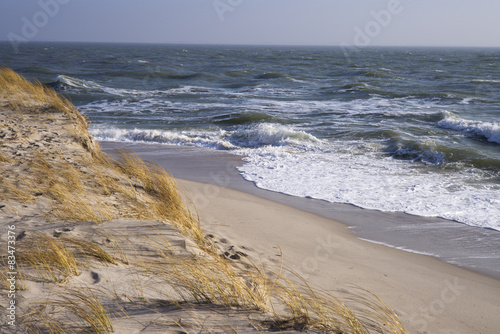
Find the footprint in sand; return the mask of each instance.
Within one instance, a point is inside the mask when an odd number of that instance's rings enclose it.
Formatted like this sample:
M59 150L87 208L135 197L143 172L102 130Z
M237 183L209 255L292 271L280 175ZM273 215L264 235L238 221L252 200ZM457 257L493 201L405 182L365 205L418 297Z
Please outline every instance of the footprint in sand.
M61 228L58 228L54 230L53 236L56 237L56 238L61 236L63 234L61 233L69 232L73 230L73 228L65 227Z
M100 279L100 275L96 272L92 271L90 273L93 280L94 281L93 284L99 283L101 278Z

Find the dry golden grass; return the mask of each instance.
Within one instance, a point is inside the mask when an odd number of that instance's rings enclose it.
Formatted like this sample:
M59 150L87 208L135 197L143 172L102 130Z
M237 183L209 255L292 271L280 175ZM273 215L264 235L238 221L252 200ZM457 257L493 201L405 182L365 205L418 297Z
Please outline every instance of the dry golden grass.
M1 190L2 190L1 196L4 201L11 200L24 202L32 200L36 198L27 188L30 188L30 183L26 180L22 180L25 182L18 181L17 184L13 183L5 178L1 178L0 181Z
M164 220L176 227L185 235L190 237L202 248L206 248L205 236L200 226L197 215L193 214L184 201L179 191L177 183L173 177L162 168L152 163L145 162L136 155L119 150L119 159L114 162L114 166L133 179L137 180L140 186L149 196L152 201L148 202L146 206L137 206L136 216L143 218Z
M353 287L347 294L346 300L349 305L337 296L329 292L312 288L307 282L303 281L298 285L283 277L276 285L276 292L274 296L278 301L278 305L285 305L285 311L275 313L275 320L268 323L272 328L279 330L293 329L300 330L312 328L326 332L366 334L371 333L395 333L402 334L407 333L393 309L386 304L380 299L368 291Z
M5 156L0 153L0 162L10 162L10 159L6 158Z
M299 276L282 268L274 274L267 274L262 266L258 266L248 261L240 262L239 267L214 253L205 253L205 256L179 257L159 252L156 257L134 264L163 283L158 285L165 298L175 300L179 298L186 303L205 303L230 307L239 307L262 311L272 315L272 319L264 323L269 329L281 331L293 329L303 331L311 329L323 332L364 334L373 333L393 333L404 334L406 331L393 310L379 298L365 290L353 288L347 299L349 306L332 293L313 288ZM294 277L294 282L286 276Z
M46 304L38 307L29 309L20 317L19 321L20 325L20 329L23 329L26 333L35 334L43 334L47 333L51 334L76 333L74 330L70 329L64 321L57 319L51 313L50 315L46 313Z
M7 101L8 107L19 112L31 111L32 112L63 112L76 122L76 125L86 129L88 125L87 120L81 115L73 104L65 98L60 96L52 89L43 85L38 82L31 82L25 79L17 73L6 67L0 68L0 97Z
M14 277L7 273L16 272L15 279L15 290L18 291L20 290L23 291L27 290L26 283L26 279L24 271L19 267L17 261L15 265L15 270L13 271L8 262L8 256L3 254L0 258L0 290L10 291L11 287L11 282L8 280Z
M266 286L267 278L253 270L249 270L245 272L239 271L230 263L220 256L214 255L207 258L199 257L186 258L175 256L162 255L161 258L136 264L147 273L164 282L166 286L171 286L172 291L165 296L168 300L175 296L182 298L183 302L207 303L216 305L244 307L266 311L268 310L268 290Z
M24 239L17 242L18 247L17 256L17 260L20 266L26 271L29 269L33 270L40 279L50 282L59 282L70 276L79 275L80 272L78 262L74 255L66 246L63 242L55 238L48 236L44 233L30 232Z
M127 242L127 238L111 233L107 231L97 231L98 234L106 238L108 242L108 247L114 251L112 256L115 260L127 265L129 264L129 260L127 255L123 248L122 244L126 244L130 247L135 245L130 245L130 242Z
M92 328L92 333L111 333L114 331L111 319L94 291L89 288L82 288L78 289L69 289L59 296L60 300L54 302L57 307L68 310L72 313L85 324Z
M103 264L107 265L110 264L118 264L117 259L112 255L107 252L101 247L92 241L79 239L70 237L61 237L60 241L65 244L68 248L72 249L73 253L79 258L86 259L90 261L97 260Z
M32 307L23 314L19 320L20 328L24 329L26 333L51 333L55 334L78 333L113 333L114 330L111 319L107 311L100 302L98 297L99 291L88 288L72 288L67 289L63 292L59 291L55 300L44 303L37 307Z
M84 240L68 237L57 238L38 232L29 231L22 240L17 241L17 264L23 272L36 276L36 278L49 282L60 282L71 276L77 276L81 273L80 267L87 267L94 260L106 265L111 264L117 264L116 258L107 252L98 245L92 241Z

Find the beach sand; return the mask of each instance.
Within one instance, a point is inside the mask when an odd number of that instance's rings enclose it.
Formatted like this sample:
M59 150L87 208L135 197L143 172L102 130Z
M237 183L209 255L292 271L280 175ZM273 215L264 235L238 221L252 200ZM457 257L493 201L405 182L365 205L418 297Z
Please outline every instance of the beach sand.
M241 164L241 157L229 156L225 153L193 148L168 147L156 144L103 143L104 150L110 153L117 147L133 150L145 159L153 161L169 169L177 176L184 178L179 180L194 199L206 232L226 241L228 246L236 245L241 249L253 249L253 256L276 263L283 260L284 264L316 286L333 291L348 290L354 286L362 287L376 294L394 308L410 333L496 333L500 331L500 280L486 275L443 262L435 257L404 251L362 240L353 234L353 230L346 225L304 210L316 211L327 204L312 201L260 190L235 173L235 167ZM459 224L436 218L424 219L407 215L366 210L343 206L338 206L344 213L338 214L343 220L367 220L383 226L384 220L417 224L421 219L426 224L445 225L447 234L457 228L457 235L449 234L450 238L463 237L467 227ZM493 237L497 235L496 231L481 231ZM294 209L293 204L300 206L305 210ZM434 252L433 247L429 247L429 252Z
M265 332L278 326L285 332L322 332L302 313L291 322L278 301L290 287L284 277L275 275L281 269L296 285L302 280L317 292L305 291L298 295L303 300L316 300L325 307L332 299L316 299L326 290L359 307L360 288L374 293L392 307L410 333L498 333L500 329L500 281L426 256L406 252L364 241L352 235L346 225L286 205L234 190L198 182L178 180L185 199L194 201L204 235L195 226L178 223L191 220L183 205L171 206L176 201L158 197L163 190L158 186L170 180L153 165L142 166L138 160L117 165L100 153L98 145L87 133L85 122L73 110L66 113L41 105L24 106L15 112L7 103L0 103L1 171L2 200L0 218L5 225L1 234L3 260L8 259L7 245L15 245L16 267L9 268L5 260L2 268L0 304L2 308L1 331L5 333L46 331L61 332L170 333L235 332L242 333ZM388 311L378 302L369 305L380 307L370 320ZM17 289L10 298L10 276L15 276ZM208 296L207 286L215 287L214 297ZM272 279L262 283L262 272ZM8 322L13 314L16 323L12 326ZM270 300L267 295L269 291L275 293ZM223 173L211 177L225 178ZM275 309L268 307L271 299ZM278 319L273 310L283 316Z
M229 189L219 188L214 190L217 194L199 206L200 217L207 232L226 239L242 248L251 248L262 258L278 263L283 256L284 263L307 279L312 284L328 290L349 289L355 284L376 294L394 308L410 333L499 333L500 326L500 281L448 264L429 256L411 253L364 241L353 236L345 225L281 204ZM183 185L193 194L205 194L208 185L182 180Z

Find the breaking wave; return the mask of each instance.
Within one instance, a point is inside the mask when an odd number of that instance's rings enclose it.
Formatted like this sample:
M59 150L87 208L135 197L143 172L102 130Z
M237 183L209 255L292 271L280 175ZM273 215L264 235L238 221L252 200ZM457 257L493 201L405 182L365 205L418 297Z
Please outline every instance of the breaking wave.
M500 144L500 122L488 122L469 120L463 119L450 112L445 112L445 116L442 120L438 122L438 126L444 128L458 131L479 136L484 137L487 141Z

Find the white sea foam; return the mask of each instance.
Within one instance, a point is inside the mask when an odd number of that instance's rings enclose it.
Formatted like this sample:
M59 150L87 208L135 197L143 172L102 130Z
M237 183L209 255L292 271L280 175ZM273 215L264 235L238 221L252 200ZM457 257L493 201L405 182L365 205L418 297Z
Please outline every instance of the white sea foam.
M287 146L295 148L304 148L312 145L321 143L321 141L315 137L303 131L297 130L292 127L288 126L266 123L263 123L252 126L246 126L238 128L238 130L231 132L227 139L236 146L240 147L257 148L265 146Z
M257 107L265 111L282 111L288 114L302 114L322 112L327 112L333 114L341 114L357 115L376 114L396 116L404 115L408 115L413 111L418 110L418 115L429 114L436 114L436 103L429 101L422 101L421 99L407 98L399 98L389 99L376 96L368 99L358 99L349 101L331 100L318 100L314 101L297 99L292 101L284 101L262 97L246 98L240 103L251 108Z
M300 197L310 197L334 202L349 203L365 208L387 211L395 211L424 216L437 216L476 226L487 227L500 230L500 199L498 189L469 185L468 181L476 181L480 176L472 172L468 172L446 175L436 172L423 172L412 167L408 162L385 158L375 159L366 154L353 154L342 147L337 148L333 146L329 148L330 153L321 152L290 152L278 147L262 152L246 150L247 164L238 169L244 178L255 183L258 187Z
M479 83L500 83L500 80L488 79L475 79L473 80L472 81L472 82Z
M91 131L91 134L97 139L101 141L135 142L154 143L161 143L175 145L197 146L218 149L232 149L236 147L229 142L224 140L224 131L208 133L193 131L172 131L150 130L136 129L96 128Z
M450 112L444 112L444 118L437 123L440 127L474 134L485 137L490 142L500 143L500 122L488 122L469 120L463 119L454 114Z
M102 141L145 142L162 143L176 145L196 146L219 149L229 149L233 150L252 149L271 147L285 147L289 150L296 150L305 149L322 143L322 141L311 135L303 131L297 130L292 127L273 124L262 123L251 126L241 126L232 131L224 130L204 131L190 130L186 131L164 130L134 129L102 128L96 127L91 130L92 135L97 139Z
M59 75L54 83L60 84L74 88L106 93L107 94L119 96L127 96L131 95L140 96L153 96L159 93L157 91L150 91L133 89L129 89L113 88L104 86L97 83L93 81L75 78L69 76L63 75Z

